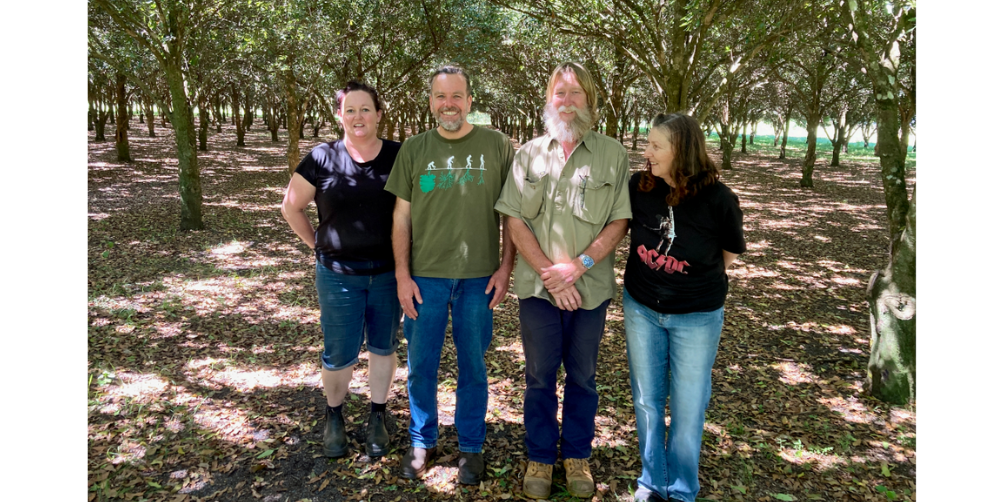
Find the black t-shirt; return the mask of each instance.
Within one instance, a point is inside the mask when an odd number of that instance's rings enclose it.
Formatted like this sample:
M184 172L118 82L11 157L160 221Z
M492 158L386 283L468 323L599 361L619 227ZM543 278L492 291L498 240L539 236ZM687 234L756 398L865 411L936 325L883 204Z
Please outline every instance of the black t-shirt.
M649 192L640 192L637 185L642 173L635 173L630 179L629 190L633 218L630 223L630 250L625 273L624 286L632 297L654 311L667 314L678 314L713 311L724 305L728 284L722 254L723 250L738 254L746 250L743 234L742 215L738 198L729 188L720 182L707 186L694 196L673 207L668 206L665 199L671 188L663 180L657 177L655 187Z
M353 275L373 275L394 270L391 237L393 213L396 197L383 189L401 145L395 141L384 140L378 156L369 162L357 163L349 154L341 140L316 146L299 164L296 171L316 188L315 202L317 206L320 221L315 233L316 241L315 251L319 261L333 271ZM366 265L358 262L373 262Z

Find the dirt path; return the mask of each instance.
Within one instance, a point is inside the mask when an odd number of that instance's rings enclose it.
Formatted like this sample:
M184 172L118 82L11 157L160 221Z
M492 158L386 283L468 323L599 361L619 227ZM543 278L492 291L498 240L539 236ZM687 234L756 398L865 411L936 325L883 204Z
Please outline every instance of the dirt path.
M135 125L130 139L135 163L115 163L114 142L89 143L88 307L89 387L88 453L89 500L423 500L427 499L494 500L518 498L525 457L522 422L523 360L514 294L496 311L494 342L489 350L490 410L486 448L489 475L480 488L455 484L457 445L452 419L455 365L449 340L441 370L441 440L438 464L422 483L396 478L408 420L404 367L399 369L388 405L398 420L397 450L386 458L370 460L357 447L346 459L329 460L320 455L322 397L317 364L321 342L313 271L314 257L282 220L278 209L288 177L285 167L285 136L276 144L258 122L238 149L232 129L210 136L209 152L201 155L206 231L178 233L179 206L172 131L158 127L155 139ZM799 189L799 161L740 155L723 180L740 196L749 251L734 264L702 455L700 500L906 500L915 498L915 414L912 408L891 407L861 394L868 355L869 321L864 292L872 271L883 266L887 242L878 163L845 161L839 168L824 167L830 155L820 157L813 191ZM598 500L630 500L639 465L619 296L610 307L597 380L601 395L593 460ZM367 409L366 356L357 368L346 415L355 434L362 434ZM552 500L570 499L562 488L564 477L557 469ZM617 251L619 282L627 251L627 239ZM301 141L302 153L325 139ZM641 168L641 156L633 152L633 168Z

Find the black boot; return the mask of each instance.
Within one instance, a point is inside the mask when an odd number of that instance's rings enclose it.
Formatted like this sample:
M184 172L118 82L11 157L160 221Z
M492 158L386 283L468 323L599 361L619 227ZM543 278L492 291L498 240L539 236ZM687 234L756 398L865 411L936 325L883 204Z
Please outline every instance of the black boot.
M433 465L435 454L435 449L427 449L416 447L410 447L404 456L401 461L401 477L408 479L417 479L423 476L429 468Z
M470 485L478 485L481 481L482 475L484 471L483 453L473 453L461 452L458 464L458 481L463 484Z
M387 415L385 411L371 411L368 421L365 448L367 455L371 457L381 457L387 454L390 449L390 441L388 429L388 422L393 418Z
M326 407L326 418L323 436L323 454L327 457L340 457L345 455L348 451L349 447L345 427L344 419L340 410L337 412L330 407Z

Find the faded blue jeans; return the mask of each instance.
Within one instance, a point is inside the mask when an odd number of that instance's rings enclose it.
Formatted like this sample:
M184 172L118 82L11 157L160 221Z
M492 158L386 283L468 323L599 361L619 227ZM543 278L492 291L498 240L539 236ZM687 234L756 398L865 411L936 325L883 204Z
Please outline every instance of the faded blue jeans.
M489 304L492 294L484 294L490 278L454 279L413 277L423 299L423 304L414 303L419 317L415 320L404 317L403 334L407 341L408 367L407 385L411 417L409 429L411 446L429 449L438 445L438 417L437 402L438 372L448 318L448 308L452 323L452 335L457 354L458 372L456 390L455 424L458 432L460 452L481 453L486 433L485 418L488 400L488 383L484 356L491 342L493 316Z
M666 499L673 498L686 502L693 502L699 492L698 467L706 409L711 395L711 371L717 352L723 321L723 307L714 311L683 314L661 314L639 303L625 289L623 297L628 358L642 464L642 473L637 482ZM665 424L665 413L668 397L671 421L668 435Z

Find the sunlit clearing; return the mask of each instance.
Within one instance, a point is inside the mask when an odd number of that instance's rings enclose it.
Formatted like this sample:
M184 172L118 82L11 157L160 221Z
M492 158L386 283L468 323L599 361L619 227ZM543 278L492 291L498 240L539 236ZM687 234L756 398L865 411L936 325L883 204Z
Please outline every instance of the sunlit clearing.
M110 397L128 397L136 399L145 398L151 398L163 392L169 385L165 379L153 374L135 373L126 371L116 372L116 376L122 383L118 385L109 385L106 391L106 395ZM108 413L108 411L100 410L104 413Z
M837 468L848 464L848 460L842 456L823 453L816 453L800 448L780 448L778 454L782 459L795 464L814 464L813 469L818 472ZM828 450L833 448L827 447Z
M523 349L521 343L515 343L507 345L501 345L495 348L496 351L511 352L519 355L521 360L523 360Z
M236 240L228 244L215 247L210 250L211 253L218 256L237 254L243 252L246 248L246 244Z
M423 479L423 483L426 489L431 492L452 495L456 493L456 483L458 468L441 465L435 465L429 471ZM365 495L366 489L364 489L360 495Z
M859 402L854 396L849 398L839 396L837 397L821 398L816 401L826 406L831 410L839 414L846 421L865 424L871 424L876 422L880 419L865 406Z
M814 383L817 379L813 374L811 366L803 363L796 363L785 361L771 365L771 367L780 373L778 380L786 384L790 385Z

